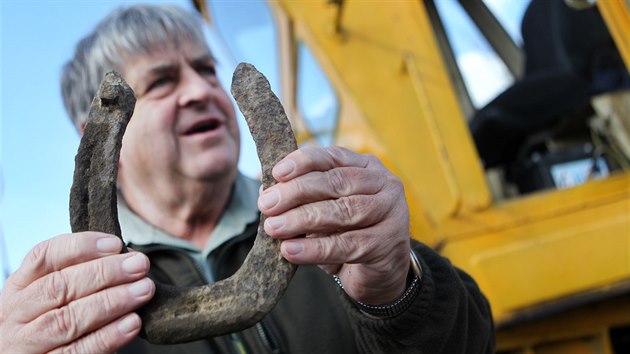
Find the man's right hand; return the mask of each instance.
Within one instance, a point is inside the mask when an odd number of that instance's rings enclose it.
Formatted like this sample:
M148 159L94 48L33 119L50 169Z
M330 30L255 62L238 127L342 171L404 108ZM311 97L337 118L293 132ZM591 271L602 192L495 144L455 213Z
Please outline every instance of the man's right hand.
M137 252L119 254L123 242L115 236L96 232L85 233L61 235L38 244L28 254L20 267L7 280L0 296L0 353L65 351L87 353L115 351L132 340L139 332L141 325L140 317L134 311L149 301L154 295L156 285L146 276L150 267L149 260L144 254Z

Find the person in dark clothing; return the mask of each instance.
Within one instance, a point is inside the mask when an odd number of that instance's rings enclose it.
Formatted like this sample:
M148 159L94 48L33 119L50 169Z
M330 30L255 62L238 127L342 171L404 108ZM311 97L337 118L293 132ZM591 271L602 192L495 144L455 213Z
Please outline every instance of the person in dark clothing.
M43 351L149 353L490 353L495 350L491 308L473 280L428 247L410 238L409 213L401 182L373 156L361 155L339 147L306 147L293 152L275 166L273 173L279 184L261 191L259 182L237 172L240 143L235 109L215 74L215 60L204 39L198 16L176 7L139 5L112 12L78 45L74 56L64 68L62 79L63 99L77 129L82 132L92 98L104 73L113 70L120 72L136 93L137 105L124 137L119 166L119 215L125 242L138 252L119 254L123 243L116 236L94 232L56 236L38 245L28 254L20 268L6 281L0 300L1 353ZM156 281L181 286L203 285L231 276L240 266L253 243L261 212L269 216L264 227L270 236L282 240L281 253L290 262L301 265L281 301L261 322L242 332L169 346L155 346L138 337L142 321L136 312L153 297Z

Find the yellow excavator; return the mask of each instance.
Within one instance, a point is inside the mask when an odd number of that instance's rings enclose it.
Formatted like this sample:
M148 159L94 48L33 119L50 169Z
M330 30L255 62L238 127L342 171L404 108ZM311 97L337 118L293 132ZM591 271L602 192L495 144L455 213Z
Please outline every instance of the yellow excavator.
M521 15L516 23L500 16L489 0L409 0L373 1L345 0L217 2L199 0L192 3L232 49L237 60L267 65L275 72L272 78L301 144L333 144L378 156L404 183L411 212L412 236L429 245L473 276L491 303L497 331L497 353L630 353L630 73L630 0L523 0ZM467 47L478 43L483 51L464 56ZM266 64L260 63L250 55L262 55Z

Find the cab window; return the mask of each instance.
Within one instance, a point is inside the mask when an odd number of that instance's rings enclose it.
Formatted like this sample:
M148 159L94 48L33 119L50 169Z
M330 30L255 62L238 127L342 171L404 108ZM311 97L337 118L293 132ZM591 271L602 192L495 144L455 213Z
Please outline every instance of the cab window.
M315 139L318 144L322 146L328 146L333 143L339 108L339 101L333 88L329 81L310 49L303 43L299 41L298 46L297 71L297 103L300 113L304 120L311 136Z
M513 83L515 79L506 66L458 1L435 1L435 5L452 49L460 72L469 96L475 108L478 109L482 107ZM484 2L517 44L522 43L520 36L520 24L523 13L529 1L495 1L485 0Z
M521 33L521 24L523 16L530 2L529 0L512 1L498 0L483 0L484 3L502 25L518 46L522 46L523 40Z

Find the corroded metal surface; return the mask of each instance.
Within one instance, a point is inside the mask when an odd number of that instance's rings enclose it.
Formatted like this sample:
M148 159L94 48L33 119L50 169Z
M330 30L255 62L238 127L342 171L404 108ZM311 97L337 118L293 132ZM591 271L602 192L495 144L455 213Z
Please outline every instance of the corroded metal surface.
M71 228L73 232L78 232L90 230L104 232L122 237L117 212L116 184L118 169L118 163L123 134L134 110L136 100L133 91L117 73L111 72L106 74L92 103L87 121L75 160L75 168L70 197L70 208Z
M156 295L142 313L143 325L142 336L154 343L177 343L230 333L251 327L271 311L286 289L297 267L284 260L280 252L280 241L272 238L265 233L263 226L265 218L263 214L258 229L258 233L253 247L240 269L231 277L207 286L183 289L157 284ZM263 184L265 188L275 184L270 170L282 158L297 148L294 136L283 108L278 99L273 93L266 78L251 65L240 63L234 73L231 91L247 121L256 144L263 171Z
M280 251L280 241L270 237L264 232L263 225L265 218L263 214L254 245L242 266L232 277L206 286L187 288L179 288L157 283L155 297L140 312L144 324L140 335L151 342L161 344L186 342L242 330L252 326L272 310L290 282L296 268L282 257ZM92 131L89 138L83 137L79 150L72 194L71 208L73 231L87 230L103 231L121 235L117 218L115 184L120 143L112 144L122 139L123 129L114 128L119 117L114 114L107 120L107 112L93 105L92 110L106 113L97 113L105 123L104 128L90 128L91 121L84 132ZM276 183L270 171L277 162L297 147L289 122L279 100L273 93L265 77L250 64L240 64L235 71L232 86L232 92L248 123L256 144L263 171L263 184L266 188ZM111 102L127 102L129 93L120 91L122 96ZM105 219L108 228L96 229L100 219ZM92 180L101 181L92 186L84 181ZM106 78L100 90L110 90L102 87L109 85ZM95 162L103 166L96 169L91 166ZM88 193L84 190L104 188ZM100 177L104 177L107 182L103 184ZM96 220L93 224L84 220ZM93 203L101 205L92 208Z

